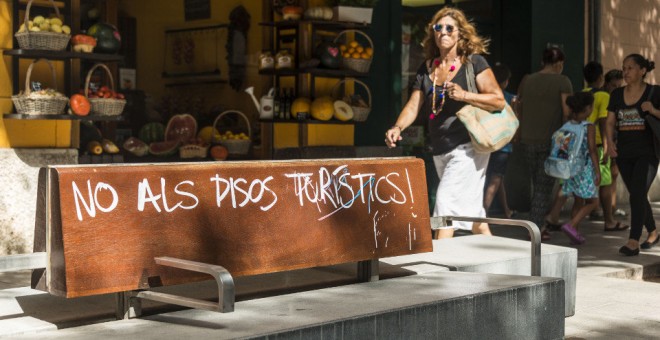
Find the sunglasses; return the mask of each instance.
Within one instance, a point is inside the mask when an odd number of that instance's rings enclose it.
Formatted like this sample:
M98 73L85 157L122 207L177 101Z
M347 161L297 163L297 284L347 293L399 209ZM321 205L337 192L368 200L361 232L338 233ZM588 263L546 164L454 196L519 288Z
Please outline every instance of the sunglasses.
M454 27L456 26L450 25L434 24L432 27L435 32L442 32L443 26L445 29L445 30L448 34L452 34L456 28Z

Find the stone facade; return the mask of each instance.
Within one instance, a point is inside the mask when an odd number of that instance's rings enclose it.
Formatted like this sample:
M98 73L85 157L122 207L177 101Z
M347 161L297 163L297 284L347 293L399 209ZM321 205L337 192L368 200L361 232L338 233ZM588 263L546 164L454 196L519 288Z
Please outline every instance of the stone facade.
M0 162L3 170L0 174L0 217L0 256L10 254L31 253L32 249L34 234L37 188L38 184L38 174L40 167L55 164L77 164L78 153L76 149L0 149Z

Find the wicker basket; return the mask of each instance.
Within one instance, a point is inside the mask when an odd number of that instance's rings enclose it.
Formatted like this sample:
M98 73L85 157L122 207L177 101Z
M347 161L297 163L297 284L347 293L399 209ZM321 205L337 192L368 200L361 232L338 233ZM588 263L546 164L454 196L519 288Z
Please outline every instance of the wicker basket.
M351 70L362 73L368 73L370 68L371 62L373 58L373 57L368 59L356 58L342 58L342 67L345 69ZM335 43L348 33L356 33L361 35L366 38L369 43L369 47L373 49L374 44L370 37L365 33L359 30L350 29L339 32L337 36L334 40Z
M366 121L371 110L372 104L372 98L370 90L368 86L363 82L357 79L351 78L346 78L341 80L334 85L332 89L332 97L335 99L342 99L342 96L338 94L337 90L339 89L342 84L346 83L346 81L352 81L357 84L361 85L366 91L368 99L367 101L368 107L364 107L356 106L351 105L354 115L353 120L359 122ZM349 105L352 103L348 103Z
M205 158L208 153L209 146L202 146L193 144L189 144L183 146L179 148L179 152L180 158Z
M89 85L91 77L95 69L100 67L104 69L106 72L110 81L110 89L114 91L114 82L111 71L105 64L97 63L91 68L87 74L85 84L84 93L90 102L91 106L90 115L101 116L114 116L121 115L127 100L122 99L106 98L89 98Z
M53 32L35 32L29 31L28 26L31 5L33 1L30 0L27 4L24 23L25 31L15 33L15 36L21 49L29 49L50 50L61 51L66 49L70 39L70 34L57 33ZM56 17L61 19L59 10L52 0L49 1L55 10Z
M56 74L53 65L46 59L37 59L30 64L27 70L25 81L25 89L23 94L16 95L12 96L12 100L16 109L17 113L21 114L36 115L55 115L64 113L68 101L68 97L47 97L39 98L31 97L31 88L30 84L32 71L35 64L40 61L46 62L50 67L52 75L53 88L56 89Z
M218 123L223 116L234 113L240 116L245 122L247 127L248 135L249 139L235 140L231 139L217 140L215 134L212 135L211 144L220 144L226 147L230 155L245 155L249 153L251 142L251 130L250 123L247 117L242 112L235 110L228 110L223 112L215 119L213 125L214 129Z

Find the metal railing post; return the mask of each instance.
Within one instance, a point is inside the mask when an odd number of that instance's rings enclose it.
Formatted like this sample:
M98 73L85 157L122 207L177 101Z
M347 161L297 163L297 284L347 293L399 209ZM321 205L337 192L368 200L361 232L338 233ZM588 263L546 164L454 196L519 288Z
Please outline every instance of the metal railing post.
M537 225L531 221L511 219L487 218L459 216L442 216L440 217L431 217L431 223L432 229L438 229L441 227L451 225L451 221L477 222L501 225L521 226L526 228L528 230L531 237L531 276L541 276L541 234Z

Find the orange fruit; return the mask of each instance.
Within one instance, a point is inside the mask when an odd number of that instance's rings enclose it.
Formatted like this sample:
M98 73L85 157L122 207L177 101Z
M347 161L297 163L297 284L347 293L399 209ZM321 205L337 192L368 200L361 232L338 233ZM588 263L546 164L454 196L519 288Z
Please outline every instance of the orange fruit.
M91 105L88 99L84 95L80 94L75 94L70 97L69 105L72 111L75 115L82 116L87 116L91 109Z
M211 146L210 153L211 157L214 159L219 161L224 160L228 157L229 153L227 148L225 146L221 145L216 145L212 147Z

